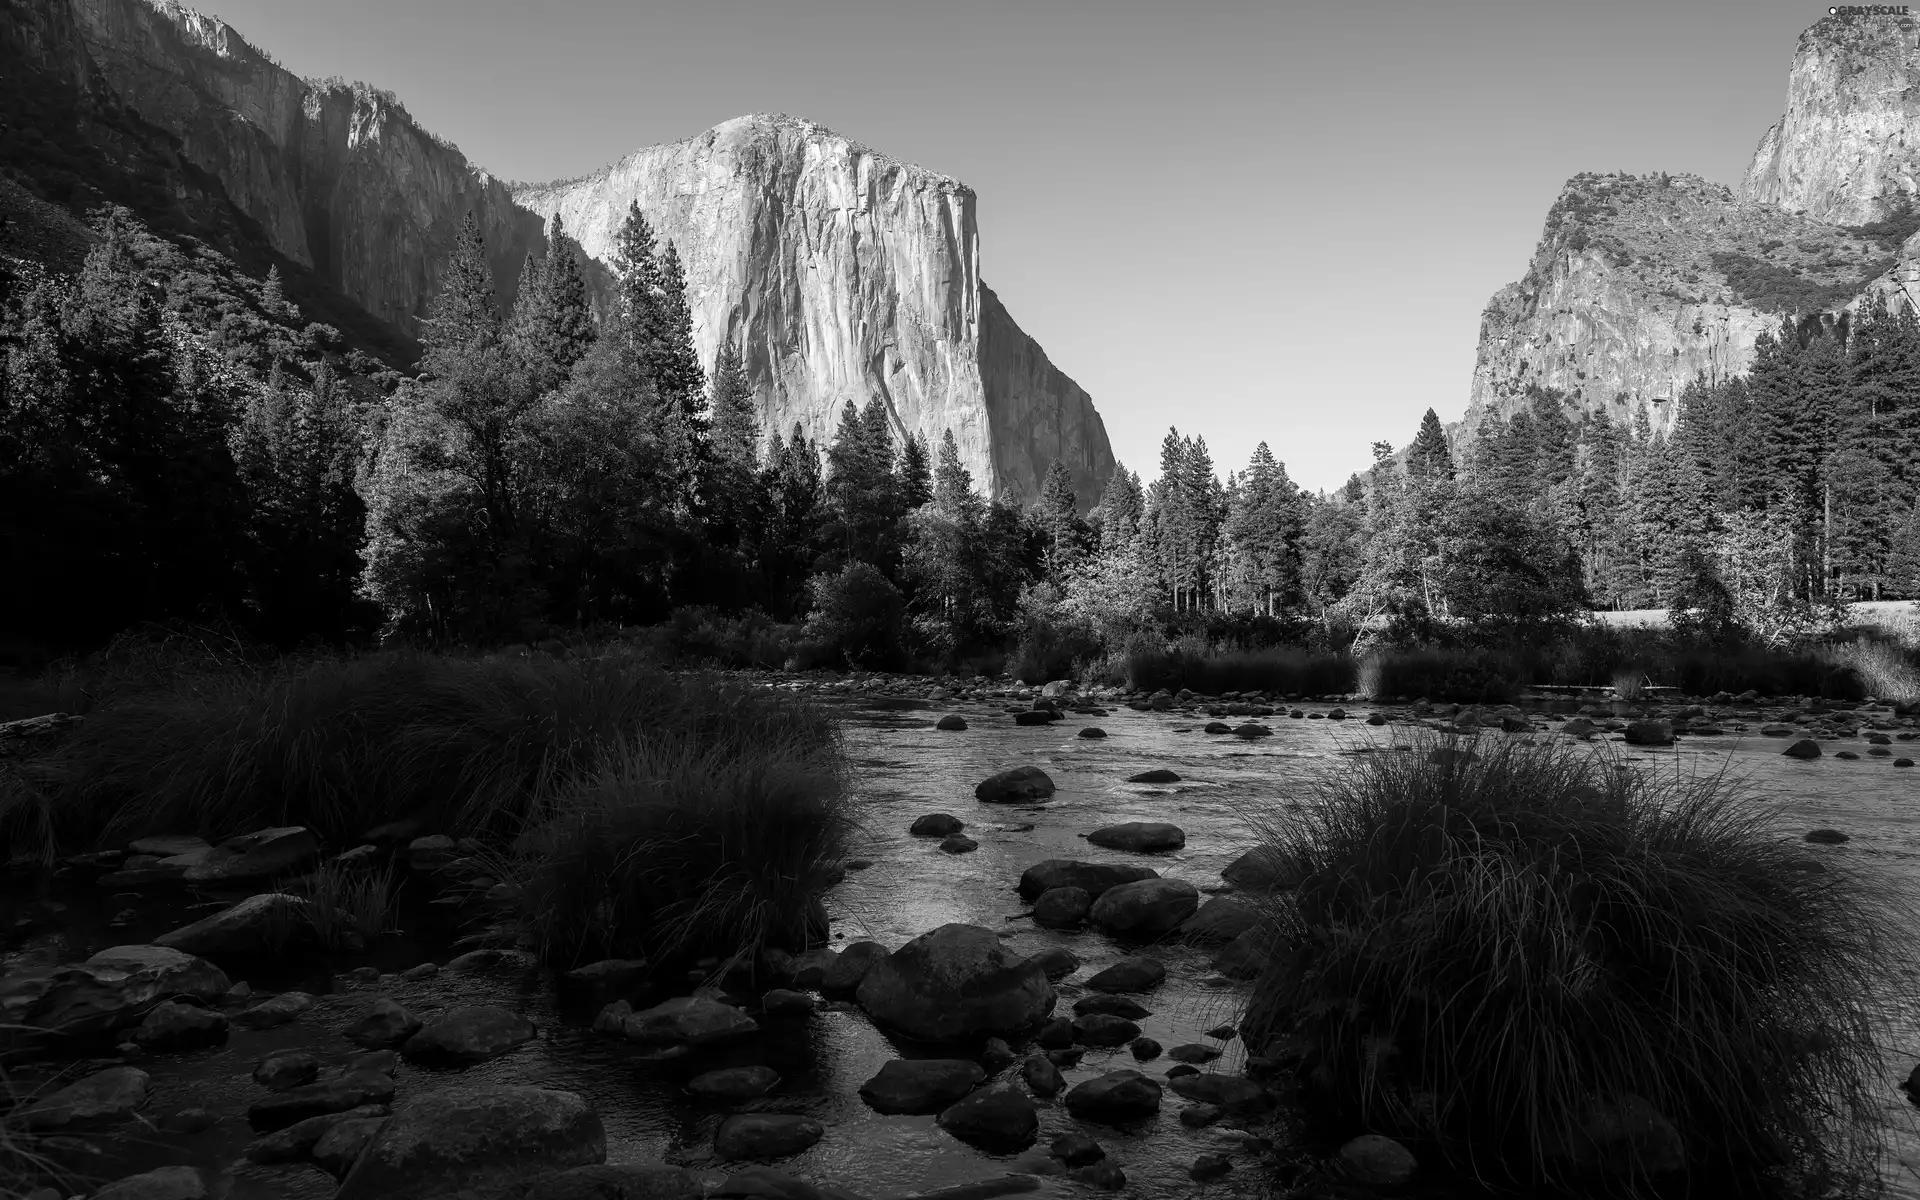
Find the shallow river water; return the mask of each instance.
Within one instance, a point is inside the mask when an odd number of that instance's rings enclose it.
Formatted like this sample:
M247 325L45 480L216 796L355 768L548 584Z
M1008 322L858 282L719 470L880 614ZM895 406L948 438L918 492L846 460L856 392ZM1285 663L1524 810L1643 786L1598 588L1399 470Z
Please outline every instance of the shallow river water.
M1085 833L1124 820L1172 821L1186 832L1186 849L1152 857L1159 873L1218 888L1220 870L1248 846L1247 812L1306 801L1317 777L1359 747L1391 744L1396 730L1349 721L1265 718L1275 735L1253 742L1202 734L1205 715L1115 709L1103 716L1071 716L1054 727L1015 727L1001 703L924 704L848 697L836 701L864 815L854 854L873 865L854 871L826 897L837 944L870 938L894 947L947 922L966 922L1006 931L1009 946L1025 953L1056 942L1070 947L1085 963L1062 987L1061 1011L1069 1010L1079 980L1133 950L1096 933L1042 931L1026 919L1014 886L1024 868L1047 857L1126 858L1086 844ZM116 1172L167 1162L233 1163L250 1138L243 1111L261 1092L247 1075L261 1054L283 1047L309 1048L377 993L423 1011L478 1000L522 1008L542 1030L534 1045L464 1072L468 1078L552 1086L591 1096L607 1125L609 1162L674 1162L723 1175L708 1148L724 1107L693 1101L682 1088L691 1075L720 1066L765 1062L784 1076L773 1101L824 1123L828 1133L813 1149L778 1165L797 1176L882 1198L1001 1176L1008 1161L956 1142L928 1117L882 1116L866 1108L856 1091L888 1058L927 1051L895 1044L854 1011L767 1020L765 1033L745 1043L671 1062L647 1062L624 1044L589 1032L593 1007L563 1008L539 976L445 975L418 985L394 981L321 996L318 1010L293 1026L235 1034L223 1049L142 1061L155 1078L152 1114L200 1105L227 1119L194 1136L155 1135L111 1156ZM1781 756L1782 742L1760 736L1684 738L1681 748L1648 752L1612 747L1643 770L1731 770L1748 781L1758 800L1784 806L1792 829L1838 828L1852 837L1845 845L1807 845L1807 852L1870 870L1911 900L1920 894L1920 770L1897 770L1885 759L1798 761ZM1198 1194L1186 1170L1199 1153L1231 1153L1237 1170L1204 1190L1208 1196L1262 1195L1268 1186L1231 1131L1185 1129L1171 1092L1159 1118L1142 1128L1092 1130L1140 1197ZM1169 964L1168 979L1148 996L1142 1032L1168 1046L1205 1040L1205 1031L1236 1019L1246 988L1212 973L1207 950L1168 945L1151 951ZM1894 1033L1884 1107L1896 1149L1889 1195L1920 1199L1920 1136L1897 1082L1920 1057L1920 982L1912 976L1883 1002ZM179 922L180 910L151 905L122 930L98 929L81 904L63 936L65 958L148 938ZM1043 767L1059 788L1047 804L1008 806L977 803L972 786L991 773L1027 763ZM236 1178L235 1200L330 1195L332 1180L310 1168L244 1168ZM944 810L961 818L979 849L953 856L906 832L915 816ZM381 947L374 962L388 972L418 963L440 938L423 912L404 941ZM1127 1048L1087 1051L1068 1083L1125 1066L1160 1076L1171 1062L1136 1063ZM326 991L339 964L317 963L287 979L253 978L254 986ZM1057 1105L1042 1107L1040 1145L1075 1125ZM1172 768L1182 782L1161 786L1127 784L1126 777L1154 767ZM932 719L950 710L969 718L969 731L938 732ZM1241 1045L1234 1040L1211 1070L1238 1071ZM419 1068L401 1065L399 1098L419 1083ZM1044 1190L1085 1193L1083 1186L1046 1180ZM1075 736L1092 723L1110 735L1098 740Z

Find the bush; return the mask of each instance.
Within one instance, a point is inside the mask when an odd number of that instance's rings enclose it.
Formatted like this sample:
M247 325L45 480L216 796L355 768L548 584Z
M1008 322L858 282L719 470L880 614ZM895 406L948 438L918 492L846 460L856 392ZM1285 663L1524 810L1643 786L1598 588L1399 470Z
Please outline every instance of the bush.
M706 607L677 608L666 622L640 631L639 640L660 661L676 665L733 668L780 668L795 652L798 631L794 626L778 624L758 610L731 615Z
M1772 816L1722 776L1692 778L1626 769L1606 755L1485 738L1465 753L1434 753L1457 744L1429 734L1355 759L1322 783L1317 803L1258 814L1262 843L1300 872L1292 901L1270 906L1275 955L1254 990L1242 1029L1253 1048L1291 1046L1309 1102L1348 1124L1434 1144L1448 1162L1487 1181L1531 1187L1582 1182L1554 1147L1567 1145L1598 1103L1643 1097L1681 1132L1693 1180L1710 1179L1727 1194L1764 1194L1780 1169L1854 1182L1876 1178L1884 1136L1877 1111L1883 1080L1871 1006L1885 983L1893 920L1875 893L1845 870L1814 868Z
M1418 698L1476 703L1502 703L1512 701L1532 675L1514 654L1497 650L1469 648L1386 648L1371 655L1359 671L1360 690L1371 699Z
M878 569L857 559L836 575L817 575L808 581L814 611L807 625L807 635L827 656L857 667L879 668L899 662L905 618L905 603L902 594Z
M1167 644L1151 637L1135 639L1125 649L1127 685L1140 690L1189 688L1200 694L1215 695L1228 691L1260 691L1293 694L1347 693L1355 686L1354 664L1348 655L1335 651L1311 651L1297 647L1246 649L1231 645L1210 645L1195 635Z

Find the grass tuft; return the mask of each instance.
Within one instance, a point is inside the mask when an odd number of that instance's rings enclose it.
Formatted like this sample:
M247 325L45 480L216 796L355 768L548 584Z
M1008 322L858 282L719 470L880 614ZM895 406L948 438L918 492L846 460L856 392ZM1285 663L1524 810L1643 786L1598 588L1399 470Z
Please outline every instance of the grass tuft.
M1691 1178L1743 1195L1767 1194L1782 1173L1869 1188L1878 1179L1885 1144L1876 1101L1886 1082L1870 998L1883 992L1898 935L1887 903L1845 869L1807 870L1806 852L1726 776L1684 777L1625 768L1606 754L1485 738L1467 755L1433 753L1452 742L1424 733L1390 749L1354 757L1322 783L1317 803L1260 815L1262 843L1301 865L1305 882L1272 910L1276 952L1251 997L1244 1027L1251 1046L1298 1059L1300 1084L1317 1108L1350 1125L1409 1138L1484 1182L1527 1188L1592 1184L1552 1149L1571 1140L1595 1101L1641 1096L1680 1130ZM1653 1181L1628 1175L1627 1190L1648 1190Z
M359 949L393 928L395 905L395 871L391 865L378 868L345 866L329 862L310 877L304 914L320 944L330 950Z

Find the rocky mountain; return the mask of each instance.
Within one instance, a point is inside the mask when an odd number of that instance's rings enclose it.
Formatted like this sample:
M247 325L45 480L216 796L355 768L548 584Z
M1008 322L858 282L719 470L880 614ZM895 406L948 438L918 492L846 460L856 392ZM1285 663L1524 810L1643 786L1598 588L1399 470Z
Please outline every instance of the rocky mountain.
M1569 181L1549 212L1543 234L1523 279L1498 291L1485 309L1463 436L1469 437L1486 416L1511 417L1537 388L1558 390L1582 411L1625 422L1644 406L1655 429L1670 426L1680 391L1697 376L1722 377L1747 370L1757 337L1791 315L1802 328L1839 322L1865 297L1913 303L1920 293L1920 219L1914 200L1920 188L1920 21L1907 15L1840 13L1822 19L1802 34L1791 70L1787 112L1764 136L1739 192L1692 176L1580 175Z
M723 337L740 346L760 399L764 425L829 436L843 401L884 400L901 432L953 433L976 480L996 496L1030 499L1055 456L1067 462L1084 502L1092 503L1114 467L1104 426L1089 397L1019 328L980 277L974 193L956 181L887 157L807 122L781 117L745 117L683 142L642 150L593 175L557 184L510 186L469 162L457 147L421 128L393 95L361 84L300 79L229 27L170 0L3 0L10 9L75 26L87 60L71 64L162 136L179 158L209 181L272 250L402 336L414 333L463 217L470 211L480 220L502 293L509 299L526 252L543 248L545 219L558 211L589 254L598 257L630 200L636 200L687 265L697 347L709 363Z

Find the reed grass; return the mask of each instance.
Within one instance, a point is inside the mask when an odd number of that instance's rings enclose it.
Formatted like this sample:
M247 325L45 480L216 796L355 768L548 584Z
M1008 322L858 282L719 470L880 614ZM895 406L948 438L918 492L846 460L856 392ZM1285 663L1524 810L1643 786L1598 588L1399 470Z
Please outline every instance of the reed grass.
M393 928L395 907L395 871L391 865L377 868L343 866L329 862L312 875L305 896L304 915L319 943L330 950L358 949Z
M1298 1054L1300 1083L1313 1108L1351 1126L1410 1138L1480 1182L1521 1189L1597 1187L1554 1148L1569 1145L1595 1102L1641 1096L1680 1130L1692 1184L1726 1195L1773 1195L1783 1174L1860 1192L1876 1185L1885 1147L1876 1100L1886 1081L1871 998L1886 988L1901 924L1891 902L1830 860L1814 870L1773 813L1724 775L1690 777L1625 768L1605 754L1486 737L1468 754L1435 754L1446 739L1422 733L1381 752L1354 756L1321 783L1317 802L1258 815L1262 844L1300 865L1305 882L1271 909L1275 951L1250 1000L1243 1027L1252 1047ZM1606 1186L1631 1192L1660 1190L1630 1162Z

